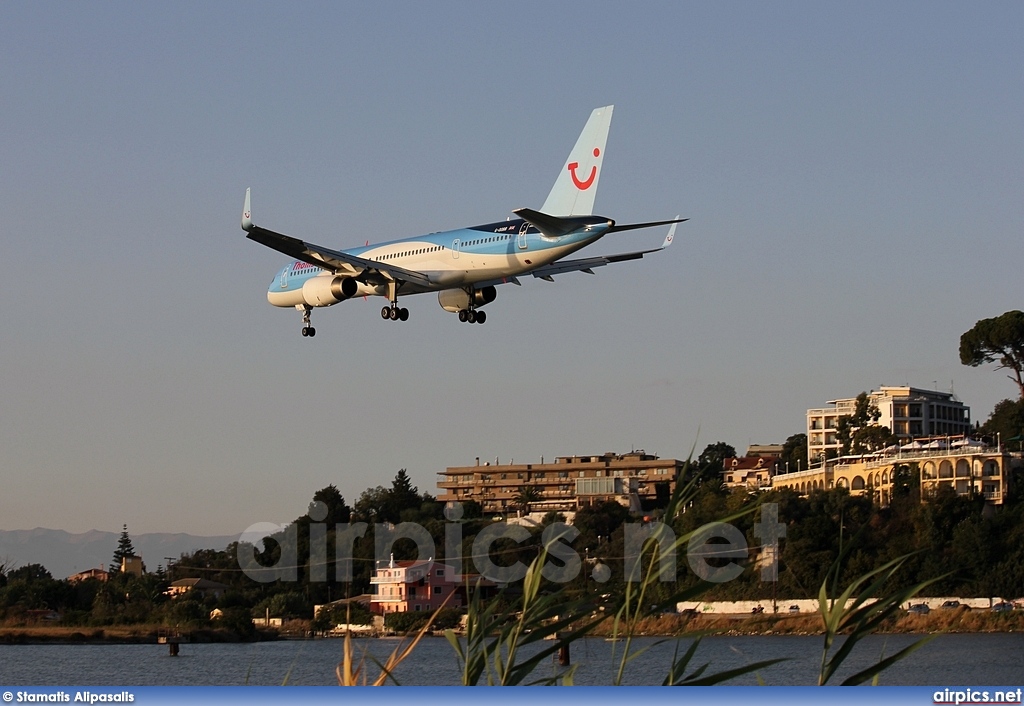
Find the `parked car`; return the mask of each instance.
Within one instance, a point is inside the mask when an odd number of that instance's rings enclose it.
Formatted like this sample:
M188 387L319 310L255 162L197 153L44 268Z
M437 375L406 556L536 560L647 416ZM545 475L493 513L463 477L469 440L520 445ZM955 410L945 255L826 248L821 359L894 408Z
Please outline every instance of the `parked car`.
M799 606L794 604L789 606L788 611L790 613L799 613L800 611Z
M992 606L991 611L994 612L1006 612L1014 610L1014 606L1011 602L1002 601Z
M942 603L940 607L943 609L951 610L961 607L961 603L956 600L947 600Z
M912 605L908 608L908 612L914 614L918 614L925 615L929 613L930 609L928 605L924 603L921 603Z

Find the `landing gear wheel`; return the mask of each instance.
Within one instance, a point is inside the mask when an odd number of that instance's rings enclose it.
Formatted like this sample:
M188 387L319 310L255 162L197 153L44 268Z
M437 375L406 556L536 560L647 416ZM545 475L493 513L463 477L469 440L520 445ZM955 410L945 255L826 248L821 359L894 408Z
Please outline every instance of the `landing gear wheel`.
M311 324L311 307L307 306L303 306L303 327L301 330L302 337L311 337L315 335L315 330Z
M458 317L460 322L467 322L468 318L468 314L467 310L460 310L458 313Z
M409 310L406 308L400 308L398 311L399 319L404 322L408 320L409 316Z
M476 323L478 314L473 310L467 310L467 316L466 320L470 323Z
M397 321L400 315L398 307L392 307L389 311L389 318L393 321Z
M391 311L390 307L385 306L381 309L381 313L382 319L386 319L385 320L390 318L390 311Z
M475 312L476 318L476 323L481 324L485 323L487 317L486 312L482 311L477 311L479 312Z

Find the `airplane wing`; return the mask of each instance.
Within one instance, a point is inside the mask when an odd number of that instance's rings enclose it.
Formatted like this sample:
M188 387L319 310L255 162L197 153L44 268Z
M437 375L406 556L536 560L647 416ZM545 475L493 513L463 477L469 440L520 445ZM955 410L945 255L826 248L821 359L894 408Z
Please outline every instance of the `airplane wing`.
M251 221L250 189L247 189L241 224L242 229L246 231L248 238L295 259L330 270L337 274L353 276L362 281L373 283L383 283L387 281L403 281L426 285L430 284L428 277L424 274L381 262L362 258L313 244L257 226Z
M613 226L613 230L625 230L671 224L668 234L660 247L656 248L613 255L559 261L537 268L529 273L535 277L549 281L553 281L553 276L568 272L581 271L588 274L594 274L593 268L630 260L641 259L644 255L662 250L668 247L672 244L678 223L689 219L676 219L653 223L628 225L618 228Z

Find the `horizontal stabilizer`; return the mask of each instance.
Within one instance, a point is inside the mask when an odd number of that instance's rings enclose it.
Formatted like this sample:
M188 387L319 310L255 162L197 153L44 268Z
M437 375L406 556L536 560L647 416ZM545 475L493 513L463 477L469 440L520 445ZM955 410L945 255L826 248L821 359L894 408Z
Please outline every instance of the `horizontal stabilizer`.
M545 237L554 238L560 237L594 224L596 219L592 216L566 217L553 216L534 210L526 208L521 208L512 211L518 216L537 228Z
M640 229L680 223L690 220L687 218L677 218L676 219L652 222L629 224L615 224L606 232L609 233Z
M600 267L619 262L640 259L646 254L660 250L661 248L607 256L599 256L574 260L557 261L551 264L537 268L530 273L535 277L552 281L552 276L569 272L581 271L590 274L594 274L593 268Z
M553 281L553 276L569 272L582 272L594 275L593 268L600 267L619 262L640 259L645 255L665 249L672 243L678 223L689 219L675 219L666 221L626 226L625 230L672 224L661 247L612 255L592 257L572 260L561 260L535 269L531 273L535 277L549 281ZM613 225L613 230L619 229Z

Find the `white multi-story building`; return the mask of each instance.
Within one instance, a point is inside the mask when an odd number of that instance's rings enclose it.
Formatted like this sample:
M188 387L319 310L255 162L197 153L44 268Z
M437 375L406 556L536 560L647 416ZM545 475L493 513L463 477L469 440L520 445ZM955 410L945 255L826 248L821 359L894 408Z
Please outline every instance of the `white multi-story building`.
M880 415L877 424L888 427L904 443L918 437L954 436L968 434L971 429L970 409L949 393L919 389L908 386L882 386L879 390L868 393L869 402L878 408ZM807 410L808 465L819 464L824 457L839 455L841 444L836 435L839 417L855 414L856 397L828 401L830 407Z

